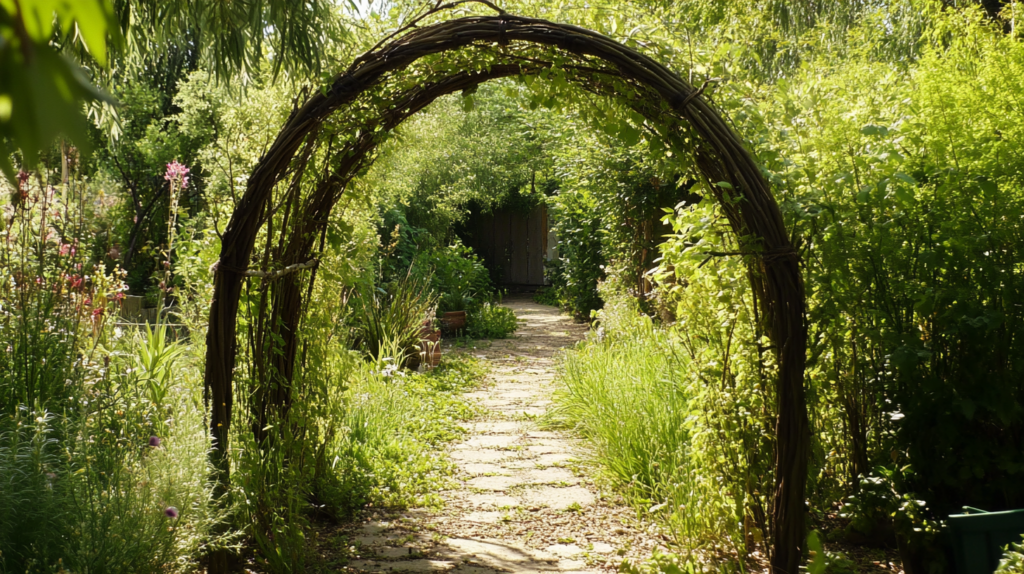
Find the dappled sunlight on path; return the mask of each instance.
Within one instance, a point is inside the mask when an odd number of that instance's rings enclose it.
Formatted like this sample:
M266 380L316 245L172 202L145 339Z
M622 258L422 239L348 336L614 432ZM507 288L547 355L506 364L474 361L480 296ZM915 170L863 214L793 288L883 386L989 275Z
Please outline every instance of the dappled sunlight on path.
M562 433L539 430L534 421L550 404L558 352L583 338L588 325L574 323L551 307L537 304L526 298L511 298L504 303L516 311L521 326L515 339L493 341L489 347L468 350L472 354L491 363L487 383L467 396L485 408L483 414L471 423L464 441L451 447L450 455L459 468L455 488L441 493L446 505L442 510L419 509L397 513L376 512L349 530L360 559L349 562L347 570L360 572L415 572L448 571L467 574L489 574L495 572L572 572L616 570L623 557L648 557L657 543L651 533L639 530L634 511L621 505L621 499L596 487L592 470L581 458L572 439Z

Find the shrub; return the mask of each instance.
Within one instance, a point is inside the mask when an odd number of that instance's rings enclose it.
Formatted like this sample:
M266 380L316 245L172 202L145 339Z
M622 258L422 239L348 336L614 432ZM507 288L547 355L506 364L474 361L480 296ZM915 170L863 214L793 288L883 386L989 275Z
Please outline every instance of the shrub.
M1012 543L1003 549L1005 550L995 574L1024 574L1024 543Z
M600 228L602 223L596 214L596 199L591 194L581 192L560 195L557 202L551 206L552 226L559 239L557 259L547 261L545 265L545 275L556 293L560 306L579 320L589 319L591 311L600 308L602 303L597 290L598 283L604 276L603 268L606 262L601 246Z
M493 291L489 273L478 256L469 248L457 240L446 247L421 251L416 257L413 267L418 274L431 276L430 285L434 292L439 294L442 299L448 297L453 299L448 307L461 305L461 309L450 308L447 310L465 310L472 306L473 302L466 300L471 298L477 301L483 301L489 299Z
M533 295L533 301L540 304L559 307L559 300L555 288L551 287L542 287Z
M859 479L881 465L893 470L911 465L914 474L899 487L926 501L936 517L948 514L965 504L995 510L1024 505L1024 469L1018 457L1024 446L1024 362L1020 361L1024 316L1024 272L1018 255L1024 240L1024 185L1018 163L1005 160L1021 153L1022 115L1015 103L1024 89L1024 42L993 27L979 9L934 13L934 34L910 71L901 72L868 56L826 57L792 82L780 83L765 101L760 121L769 122L761 152L791 231L807 245L805 280L808 287L808 386L818 483L811 483L811 496L837 497L857 488Z
M518 320L513 310L496 303L485 303L467 316L467 333L469 337L476 339L506 339L518 329Z

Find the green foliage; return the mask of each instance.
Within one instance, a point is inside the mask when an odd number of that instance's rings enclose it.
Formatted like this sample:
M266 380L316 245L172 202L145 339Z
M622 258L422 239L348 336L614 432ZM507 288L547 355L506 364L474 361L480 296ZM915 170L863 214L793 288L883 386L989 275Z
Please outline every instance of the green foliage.
M1004 553L995 574L1020 574L1024 573L1024 544L1016 544L1012 543L1004 549Z
M34 558L33 553L42 554L44 562L49 556L59 555L60 539L66 528L64 500L52 487L56 472L63 466L57 441L53 436L53 415L46 413L30 413L27 408L13 417L4 417L0 431L0 482L5 486L0 491L0 568L5 571L19 569L26 572Z
M564 133L554 160L554 171L559 174L559 191L547 199L558 240L559 262L549 267L549 276L564 306L578 318L585 318L602 303L596 294L597 281L606 280L617 282L616 291L627 292L646 305L651 287L647 275L657 256L657 246L668 231L661 221L665 210L690 197L687 192L677 189L679 179L671 166L651 153L646 142L640 144L638 136L629 144L617 133L612 138L602 133L579 133L583 126L575 125ZM634 111L625 122L643 125L643 120ZM573 124L588 118L584 113ZM616 119L614 113L607 121Z
M467 336L476 339L502 339L509 338L518 328L518 321L514 311L497 303L485 303L467 316Z
M914 474L899 486L941 515L966 504L995 508L1019 507L1024 498L1022 467L1009 454L1021 450L1020 430L1024 424L1023 364L1016 360L1024 316L1018 302L1024 297L1024 277L1015 254L1024 239L1024 191L1018 165L1005 159L1018 153L1019 115L1014 99L1024 90L1017 73L1024 59L1021 41L991 28L978 10L963 10L934 17L933 34L949 38L926 48L912 70L895 70L863 53L815 63L830 73L807 72L777 86L760 105L765 141L763 154L788 222L809 247L806 276L810 300L809 376L821 489L841 489L881 465L895 470L911 464Z
M122 66L133 71L145 70L145 65L157 62L167 64L185 44L196 53L200 61L223 80L244 79L261 66L268 54L273 53L273 70L275 75L283 71L295 71L316 74L320 72L327 40L340 40L343 30L331 3L316 1L298 4L282 0L264 0L258 3L224 6L195 4L181 1L134 0L117 3L117 21L121 23L120 31L128 40L128 50L120 54Z
M464 311L470 306L473 300L469 293L460 291L451 291L442 294L438 301L437 310L437 314L440 315L444 313Z
M113 10L107 0L84 0L72 3L49 0L8 0L0 4L0 169L12 186L16 184L14 170L10 158L13 151L21 150L24 167L31 169L35 167L40 149L48 146L62 133L84 151L89 151L88 124L82 110L83 104L113 101L90 83L82 69L70 60L60 55L55 47L63 43L80 43L102 67L107 63L107 30L116 26Z
M445 355L439 368L423 374L406 372L393 366L379 370L374 366L366 366L355 373L345 394L347 406L341 422L341 430L329 447L330 474L325 476L321 491L324 502L329 503L330 512L339 516L346 516L370 503L377 507L400 507L440 503L435 492L454 468L446 461L438 460L434 447L458 439L466 430L459 424L475 416L474 406L457 396L477 385L482 375L482 365L465 357L452 358Z
M591 311L600 308L601 302L597 289L598 281L603 278L605 260L598 231L601 223L596 217L596 198L585 192L561 195L558 202L551 206L552 226L558 238L558 259L546 261L546 276L556 294L560 305L578 319L588 319Z
M399 137L383 146L381 157L362 182L388 208L402 211L403 224L423 230L443 244L451 240L452 225L465 220L471 208L488 211L515 197L530 184L533 173L545 160L518 104L507 92L504 81L490 85L484 85L474 94L441 98L425 111L405 123Z
M493 289L488 271L478 256L468 247L456 240L448 246L418 253L413 265L421 273L431 273L431 288L442 295L451 294L456 295L464 300L473 297L486 299L491 296ZM452 310L465 310L465 306L461 309L449 309Z
M382 146L364 176L350 182L315 246L317 283L305 292L296 369L287 404L256 428L254 389L275 377L241 348L233 448L233 526L249 535L266 571L301 571L310 516L346 517L365 504L401 506L429 502L449 469L430 450L457 435L471 408L453 395L479 378L478 369L453 360L428 375L405 374L397 365L416 345L432 297L443 299L439 309L467 308L471 337L502 337L516 330L515 314L497 304L484 263L456 240L456 229L472 214L546 204L560 242L546 298L585 320L600 308L600 331L565 359L562 392L549 423L580 430L611 481L670 534L679 551L623 570L674 574L705 569L704 557L725 551L741 559L765 538L773 488L774 358L749 287L749 267L719 209L700 198L710 192L694 171L690 146L634 111L633 87L612 82L612 98L570 89L571 67L559 60L549 70L442 99L400 129L375 132ZM850 536L896 533L912 552L927 554L941 526L936 517L965 503L994 508L1021 505L1022 377L1024 181L1020 172L1024 49L977 8L925 0L788 3L775 0L705 0L613 5L600 1L583 6L517 1L509 10L590 27L626 42L687 75L712 102L728 114L761 158L803 257L809 300L808 390L814 456L809 494L814 517L841 500ZM339 62L419 7L406 3L352 7L361 19L342 37L344 8L325 2L190 3L0 0L0 138L22 151L0 149L5 176L0 254L0 570L186 571L210 548L233 543L223 510L211 507L196 345L169 342L162 328L137 340L111 328L125 265L131 290L159 295L169 205L163 165L176 159L193 169L173 258L178 298L194 342L201 341L220 237L255 165L292 108L294 82L319 70L322 57ZM359 122L388 109L391 95L448 71L489 69L497 52L479 45L455 55L429 58L324 124L307 161L328 173ZM297 164L276 189L251 266L270 265L285 246L277 240L321 175ZM89 143L82 104L100 127L120 126L119 142L93 130L103 152L91 160L66 145L45 149L60 133L84 151ZM243 308L258 311L276 288L250 279ZM849 564L820 547L812 568L843 573ZM122 103L116 114L92 83L106 84ZM546 50L516 45L521 61L550 58ZM254 333L261 318L242 312L238 324ZM373 356L367 363L346 350L355 343ZM89 67L89 81L60 51ZM638 316L659 313L664 329ZM178 507L174 525L159 506ZM145 446L150 433L162 437L160 448ZM39 159L68 169L35 169ZM13 165L33 173L15 181ZM741 568L730 558L718 570Z
M0 255L4 263L0 282L0 376L0 484L0 566L6 571L96 570L110 572L164 572L190 569L209 547L231 544L231 530L214 530L226 517L210 503L208 448L196 370L187 364L195 358L167 339L162 327L142 337L129 336L110 320L124 287L117 272L107 275L89 245L98 242L95 222L109 205L83 200L99 192L71 174L66 185L41 189L26 181L10 197L17 202L6 206ZM46 183L52 172L42 171L37 181Z
M184 351L183 347L168 339L167 326L159 323L156 328L152 328L147 324L145 330L146 334L145 341L139 345L138 353L135 358L136 372L139 377L145 384L149 401L159 410L163 410L173 382L174 363Z
M855 574L856 566L843 553L833 553L826 550L822 542L819 531L811 531L807 538L807 549L808 559L807 570L808 574Z
M549 287L542 287L534 294L533 301L544 305L554 306L558 306L559 302L556 289Z
M188 570L209 547L231 543L231 534L214 536L214 527L226 518L211 505L210 469L207 464L208 444L196 389L182 384L180 377L167 391L162 409L149 402L149 386L134 366L140 342L125 339L117 343L105 364L86 363L79 409L60 416L44 411L23 409L14 416L0 418L0 480L6 485L0 494L0 547L4 571L47 572L62 568L74 571L92 569L110 572L159 572Z
M353 311L353 343L373 360L379 361L388 356L399 363L418 348L421 339L420 332L429 310L435 303L426 288L427 282L412 276L407 276L388 286L387 290L372 285L360 288L352 299Z
M594 457L610 480L625 492L629 501L648 517L662 524L673 542L685 550L684 562L689 560L691 551L700 548L742 549L742 532L736 529L743 516L743 478L733 475L725 456L729 452L709 448L707 437L727 429L704 418L701 381L687 375L693 367L677 337L655 328L647 317L635 317L635 306L622 305L626 307L605 315L599 330L566 357L561 367L554 408L548 413L547 425L574 429L590 443Z
M176 85L177 93L164 93L151 77L117 90L122 133L119 141L111 141L99 154L99 174L110 186L110 193L121 200L107 220L98 222L104 226L108 245L104 251L111 262L120 264L128 273L127 282L135 295L149 294L158 297L155 288L163 277L166 246L168 242L171 203L168 182L164 177L167 164L177 161L190 168L188 188L175 190L184 221L207 208L206 171L201 161L203 148L211 145L221 127L221 106L208 74L197 73ZM216 212L210 214L215 221Z
M620 572L631 574L694 574L708 572L723 574L733 574L744 572L742 565L727 561L717 564L702 564L699 560L681 556L675 553L666 552L656 548L649 559L637 563L631 560L624 560L619 568Z

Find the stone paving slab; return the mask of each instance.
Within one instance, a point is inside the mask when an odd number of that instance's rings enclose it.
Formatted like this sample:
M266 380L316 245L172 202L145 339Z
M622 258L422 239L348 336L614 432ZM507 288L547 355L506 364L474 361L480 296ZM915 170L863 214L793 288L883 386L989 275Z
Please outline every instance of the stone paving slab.
M508 476L482 476L466 481L466 485L471 488L499 492L503 492L514 486L524 484L518 477Z
M477 450L465 449L467 450L457 451L450 454L451 458L459 462L494 462L509 458L510 454L508 452L490 449L484 450Z
M478 435L460 444L456 445L455 449L501 448L505 448L513 446L520 442L519 437L512 435Z
M564 510L576 505L583 507L593 505L597 498L587 489L577 486L563 488L555 487L543 487L526 491L524 498L524 503L531 506L545 506L557 510Z
M467 463L460 466L461 470L467 474L476 475L510 475L510 470L503 465L484 463Z
M494 508L517 507L522 504L519 498L497 494L476 494L466 497L466 500L471 507L476 508Z

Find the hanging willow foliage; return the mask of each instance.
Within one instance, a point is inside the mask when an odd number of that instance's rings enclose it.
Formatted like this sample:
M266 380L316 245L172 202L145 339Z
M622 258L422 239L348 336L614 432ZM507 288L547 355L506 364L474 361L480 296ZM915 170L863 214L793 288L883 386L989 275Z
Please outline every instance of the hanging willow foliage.
M295 110L257 166L223 236L210 315L205 382L215 444L212 457L218 472L219 493L226 492L229 479L227 448L233 402L232 373L235 366L237 315L245 278L260 277L258 336L249 338L260 375L255 378L256 418L288 410L304 291L311 289L316 272L280 274L269 269L297 269L323 249L328 218L350 182L371 165L376 149L397 126L441 96L457 92L469 93L484 81L513 76L532 86L540 81L552 90L579 89L643 118L643 127L682 157L692 158L694 171L715 194L748 261L750 280L758 299L762 329L771 339L779 367L771 559L773 572L796 573L804 534L804 499L809 437L803 382L806 340L804 292L797 253L790 242L781 214L757 163L738 137L695 87L647 56L598 33L573 26L506 14L464 17L417 28L418 23L455 5L438 6L368 51ZM263 253L254 261L254 247L261 228L268 239ZM226 567L226 556L213 556L211 573ZM253 421L258 440L266 440L261 425ZM277 345L274 352L265 353L266 340ZM254 265L268 271L255 273L249 267Z

